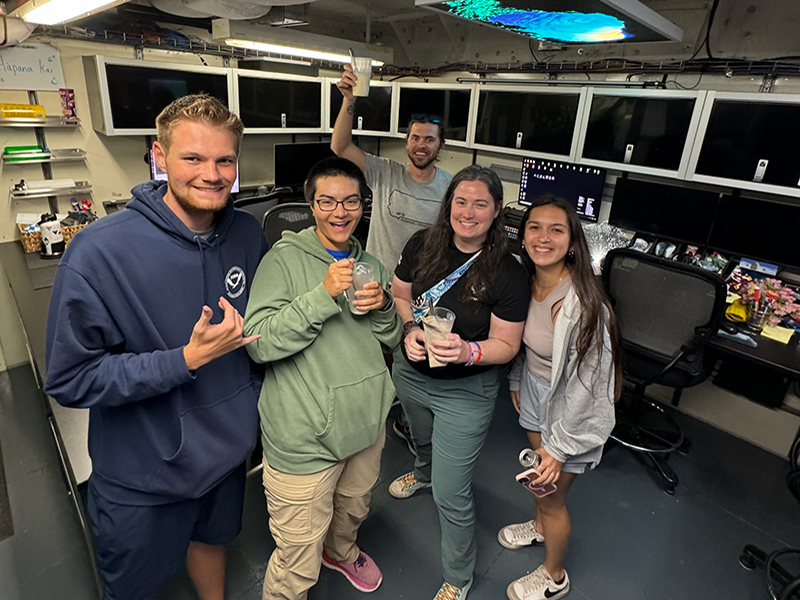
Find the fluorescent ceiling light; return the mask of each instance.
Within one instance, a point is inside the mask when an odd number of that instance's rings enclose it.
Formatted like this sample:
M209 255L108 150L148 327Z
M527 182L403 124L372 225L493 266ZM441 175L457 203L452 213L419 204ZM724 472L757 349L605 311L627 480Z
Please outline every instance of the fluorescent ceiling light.
M128 0L30 0L18 8L13 14L28 22L46 25L53 25L73 20L127 1Z
M224 42L230 46L255 50L261 52L328 61L330 62L349 63L351 56L347 55L334 53L280 45L241 39L227 38ZM377 67L383 66L384 62L372 59L372 66Z
M291 29L266 26L255 22L214 19L212 23L212 39L222 44L280 56L340 63L350 63L349 48L357 56L370 58L373 66L379 67L393 62L393 52L391 48L343 39Z

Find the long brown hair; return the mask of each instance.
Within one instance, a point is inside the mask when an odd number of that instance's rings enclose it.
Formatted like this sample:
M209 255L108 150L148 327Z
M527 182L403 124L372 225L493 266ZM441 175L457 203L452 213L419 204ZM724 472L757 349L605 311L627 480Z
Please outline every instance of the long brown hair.
M476 300L483 301L488 297L488 291L494 283L500 261L508 251L507 237L504 231L502 220L503 191L500 179L492 169L472 164L458 172L451 181L445 193L436 221L425 233L424 244L417 260L412 279L419 282L427 289L449 274L449 249L454 243L454 231L450 222L451 208L457 186L462 182L478 181L486 185L498 212L489 229L480 255L464 276L465 282L462 301Z
M620 343L620 337L613 309L602 287L598 282L593 272L590 254L580 221L573 206L563 199L552 195L544 195L536 199L524 214L518 237L522 262L532 282L536 271L536 266L522 246L527 223L533 210L539 207L549 205L563 210L567 216L570 241L570 249L565 260L565 264L570 273L572 283L581 305L581 319L576 347L579 366L599 338L600 353L604 352L603 339L604 312L607 312L608 319L606 323L609 333L614 373L614 400L618 399L621 393L622 379Z

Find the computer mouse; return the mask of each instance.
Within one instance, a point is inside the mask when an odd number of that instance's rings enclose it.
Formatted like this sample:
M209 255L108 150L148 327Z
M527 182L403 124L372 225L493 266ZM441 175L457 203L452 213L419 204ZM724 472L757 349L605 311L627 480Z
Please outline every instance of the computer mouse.
M722 330L735 336L739 331L737 326L732 323L727 321L723 321L721 325Z

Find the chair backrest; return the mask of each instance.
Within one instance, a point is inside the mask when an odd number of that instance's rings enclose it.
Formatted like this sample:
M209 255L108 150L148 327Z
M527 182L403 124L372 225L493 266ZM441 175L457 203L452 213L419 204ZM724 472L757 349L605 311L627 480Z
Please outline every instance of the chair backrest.
M266 238L270 248L279 240L283 232L287 230L298 232L316 223L309 204L305 202L291 203L280 204L271 208L264 214L263 223L263 227Z
M243 198L237 198L234 202L234 207L246 211L255 216L259 223L263 223L263 219L266 212L271 208L279 204L287 195L291 193L291 189L286 187L277 188L266 194Z
M603 269L603 281L614 309L624 347L666 364L694 337L698 328L708 329L712 334L718 330L725 307L726 286L721 277L697 267L628 249L611 250L606 257Z

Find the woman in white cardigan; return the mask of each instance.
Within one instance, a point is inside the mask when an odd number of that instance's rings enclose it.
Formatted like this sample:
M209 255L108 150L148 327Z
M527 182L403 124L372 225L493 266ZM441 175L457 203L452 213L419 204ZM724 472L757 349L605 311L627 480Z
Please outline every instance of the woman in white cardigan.
M547 195L537 200L525 213L520 233L522 261L531 277L532 298L523 336L524 347L509 377L512 400L534 451L542 458L533 485L557 485L556 492L536 498L537 519L504 527L498 534L498 540L505 547L515 549L535 543L544 543L546 552L545 562L531 573L511 583L506 591L510 600L553 600L568 594L570 583L563 564L571 528L565 499L577 475L595 467L600 461L603 446L614 426L614 403L621 387L617 328L612 309L592 270L590 256L580 222L573 207L562 199Z

